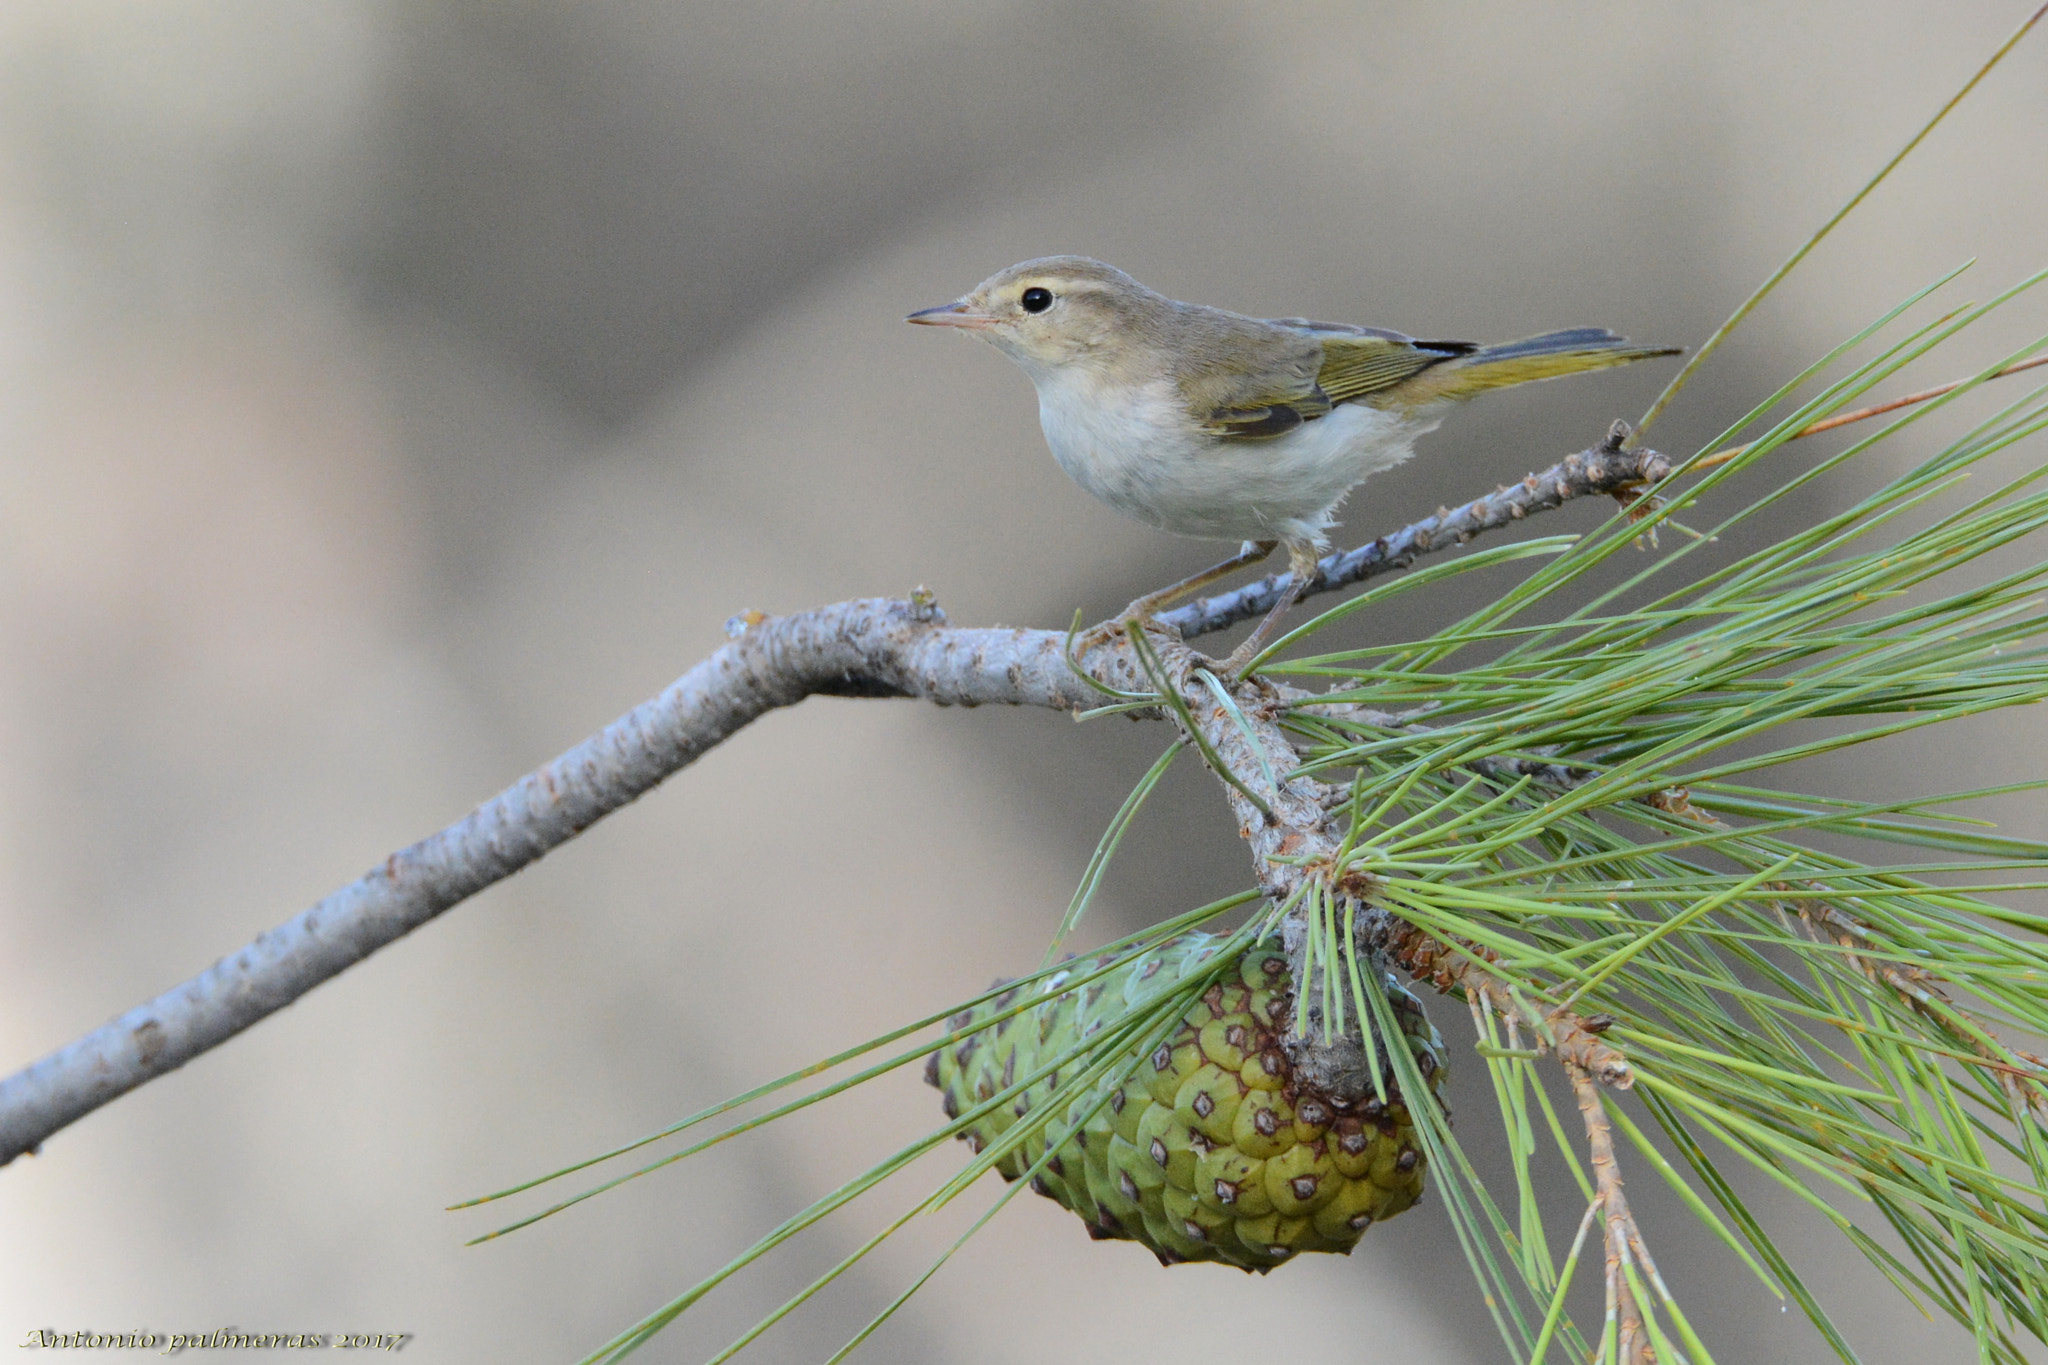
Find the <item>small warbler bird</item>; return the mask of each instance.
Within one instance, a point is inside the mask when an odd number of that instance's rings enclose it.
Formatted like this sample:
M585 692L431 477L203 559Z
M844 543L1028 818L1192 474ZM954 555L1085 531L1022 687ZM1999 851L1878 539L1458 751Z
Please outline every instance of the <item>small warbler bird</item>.
M1236 556L1132 604L1125 615L1143 622L1181 596L1285 546L1293 580L1275 607L1225 665L1233 674L1262 647L1289 606L1311 581L1339 504L1362 479L1409 458L1415 439L1435 428L1448 406L1487 390L1674 354L1677 348L1639 347L1604 329L1568 329L1494 346L1417 339L1389 330L1292 318L1260 319L1164 297L1111 266L1080 256L1051 256L1012 265L956 301L912 313L908 322L970 329L1021 365L1037 388L1044 434L1057 462L1082 488L1121 513L1168 532L1245 542Z

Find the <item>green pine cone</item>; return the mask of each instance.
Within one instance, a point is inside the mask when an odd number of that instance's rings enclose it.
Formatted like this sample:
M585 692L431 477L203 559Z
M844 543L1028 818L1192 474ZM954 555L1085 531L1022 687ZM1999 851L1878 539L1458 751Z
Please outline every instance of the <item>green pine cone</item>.
M1294 1012L1291 973L1276 934L1242 951L1233 971L1216 961L1218 938L1195 932L1155 948L1080 989L1057 995L933 1054L925 1078L943 1092L945 1112L954 1119L1053 1061L1164 981L1221 971L1168 1035L1099 1107L1099 1090L1071 1102L1063 1115L1044 1112L1063 1076L1053 1071L961 1132L976 1152L1028 1117L1032 1131L995 1166L1014 1181L1043 1155L1047 1144L1095 1105L1095 1112L1061 1144L1033 1181L1033 1188L1081 1216L1093 1237L1136 1239L1166 1263L1216 1261L1263 1272L1303 1251L1350 1252L1370 1224L1401 1213L1420 1200L1425 1164L1392 1070L1385 1077L1386 1098L1344 1103L1299 1081L1281 1041ZM1442 1045L1414 996L1383 972L1382 985L1420 1072L1435 1091L1443 1080ZM1015 1006L1021 987L952 1019L956 1031ZM1054 992L1066 978L1058 974L1037 990Z

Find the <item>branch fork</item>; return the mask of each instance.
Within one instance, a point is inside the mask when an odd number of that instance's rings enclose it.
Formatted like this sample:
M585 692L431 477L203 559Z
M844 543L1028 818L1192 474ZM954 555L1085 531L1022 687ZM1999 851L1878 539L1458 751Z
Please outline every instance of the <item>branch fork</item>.
M905 601L865 598L776 618L751 610L728 621L729 642L653 698L439 832L381 861L363 876L190 979L0 1081L0 1165L38 1149L49 1136L120 1095L185 1064L635 800L762 715L812 696L921 699L940 705L1024 705L1077 713L1101 704L1095 683L1128 695L1152 692L1139 657L1127 640L1089 641L1070 667L1063 632L953 627L927 589ZM1577 498L1640 486L1669 474L1672 462L1650 450L1628 451L1621 427L1605 442L1512 485L1320 562L1310 596L1404 569L1421 557ZM1341 804L1326 786L1302 775L1274 717L1287 694L1255 682L1234 694L1280 784L1255 807L1234 787L1229 794L1269 889L1285 894L1300 881L1302 859L1333 858L1342 843L1329 830L1327 808ZM1266 781L1238 726L1206 691L1188 688L1195 657L1177 642L1166 650L1199 730L1248 792ZM1287 588L1287 575L1275 575L1163 614L1161 621L1188 640L1264 614Z

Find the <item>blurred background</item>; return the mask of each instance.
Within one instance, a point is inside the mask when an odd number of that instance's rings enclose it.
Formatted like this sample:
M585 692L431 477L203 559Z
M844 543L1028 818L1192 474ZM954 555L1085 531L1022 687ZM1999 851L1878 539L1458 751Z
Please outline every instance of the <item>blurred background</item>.
M0 1069L12 1070L187 977L628 709L720 643L726 617L931 586L955 622L1064 626L1210 561L1215 548L1124 524L1068 483L1044 451L1028 382L989 348L900 323L1018 258L1069 250L1106 258L1174 297L1491 341L1581 323L1692 346L1895 149L2024 16L2023 3L1135 4L888 0L839 5L237 0L182 5L14 0L0 14ZM413 1332L409 1357L435 1361L574 1359L938 1117L936 1095L905 1075L502 1242L461 1247L497 1221L441 1207L590 1154L1034 964L1103 825L1165 741L1156 726L822 699L767 719L650 798L196 1063L91 1116L0 1175L0 1339L38 1330ZM862 1351L902 1362L1177 1359L1286 1340L1290 1352L1451 1363L1504 1358L1436 1198L1359 1247L1261 1280L1088 1241L1070 1214L1031 1197L1014 1203ZM2037 33L1751 322L1657 429L1660 448L1689 452L1839 338L1965 258L1979 298L2048 263L2048 33ZM1349 504L1360 539L1544 465L1644 408L1671 370L1647 366L1488 399ZM1208 777L1183 763L1133 835L1089 932L1102 939L1243 886L1249 867ZM1642 1174L1633 1187L1666 1274L1724 1360L1823 1361L1826 1348ZM695 1310L644 1358L699 1360L849 1250L962 1159L952 1148ZM1845 1243L1789 1212L1773 1226L1872 1363L1962 1358L1966 1336L1917 1315ZM1848 790L1982 784L2037 775L2044 745L2009 720L1815 768L1808 779ZM963 1223L888 1246L747 1357L815 1361L881 1308ZM1916 377L1936 383L2047 327L2028 301ZM1483 1154L1494 1122L1479 1067L1453 1067L1461 1130ZM1422 630L1460 603L1437 595L1374 627ZM2040 804L2014 800L1994 814L2039 838ZM1590 526L1600 508L1571 507L1541 529Z

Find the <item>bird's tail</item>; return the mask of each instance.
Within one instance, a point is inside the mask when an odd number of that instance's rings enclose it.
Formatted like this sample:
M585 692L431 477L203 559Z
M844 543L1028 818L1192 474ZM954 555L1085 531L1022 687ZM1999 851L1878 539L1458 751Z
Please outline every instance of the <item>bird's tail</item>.
M1628 364L1643 359L1679 354L1682 348L1633 346L1626 338L1605 329L1580 327L1481 348L1434 366L1401 385L1401 398L1415 404L1466 398L1488 390Z

